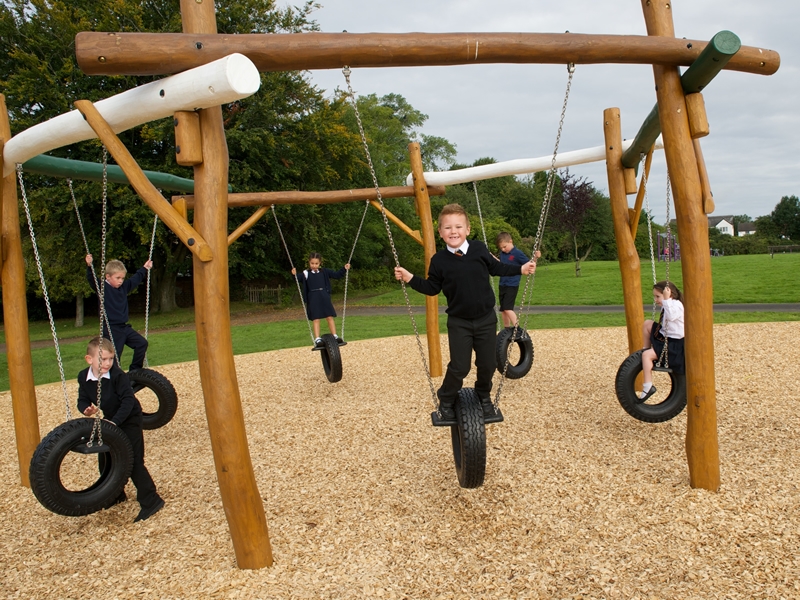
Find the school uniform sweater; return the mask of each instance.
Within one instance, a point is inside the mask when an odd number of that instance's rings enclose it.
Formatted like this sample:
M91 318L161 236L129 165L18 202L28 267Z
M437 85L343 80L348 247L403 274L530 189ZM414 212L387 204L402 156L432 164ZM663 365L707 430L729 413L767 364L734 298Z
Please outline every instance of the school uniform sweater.
M500 251L500 262L504 264L516 264L521 265L529 261L529 258L520 250L516 247L513 247L510 253ZM519 275L512 276L504 276L500 278L499 285L509 287L519 287L521 276Z
M469 320L482 317L493 310L495 303L494 292L490 284L489 275L500 276L520 275L522 264L503 264L493 257L483 243L474 239L469 243L467 252L461 257L446 249L440 250L432 257L427 279L414 275L408 285L416 291L431 296L443 291L448 305L446 311L448 315Z
M102 282L104 286L104 306L108 319L110 325L123 325L127 323L129 316L128 301L127 297L131 291L138 287L147 275L147 269L141 266L134 275L124 281L122 285L118 288L113 287L103 277ZM92 272L92 268L87 266L87 279L92 289L97 292Z
M114 365L109 372L110 378L101 378L101 402L100 407L103 412L104 417L119 426L128 425L142 425L142 409L132 390L128 376L118 366ZM82 415L89 405L97 403L97 380L87 380L88 367L79 373L78 378L79 393L78 398L78 408Z

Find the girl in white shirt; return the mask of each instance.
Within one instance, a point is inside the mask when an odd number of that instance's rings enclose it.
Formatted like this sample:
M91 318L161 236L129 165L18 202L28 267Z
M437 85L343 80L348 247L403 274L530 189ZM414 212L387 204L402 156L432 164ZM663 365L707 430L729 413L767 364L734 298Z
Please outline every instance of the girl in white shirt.
M652 370L654 363L661 357L666 338L667 348L667 364L676 373L684 373L684 308L680 291L672 282L660 281L653 286L653 292L655 303L662 307L660 323L655 323L651 320L644 321L644 350L642 356L643 378L644 382L641 397L642 403L657 390L652 384Z

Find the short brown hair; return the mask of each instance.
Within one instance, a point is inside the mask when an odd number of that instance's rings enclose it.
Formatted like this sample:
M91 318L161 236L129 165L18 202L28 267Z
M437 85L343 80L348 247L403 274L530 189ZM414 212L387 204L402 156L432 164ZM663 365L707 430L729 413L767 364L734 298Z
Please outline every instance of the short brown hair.
M453 214L457 214L462 215L469 221L468 215L464 208L460 204L454 203L448 204L443 207L439 215L439 221L445 216Z
M110 340L97 336L90 340L87 346L87 355L96 356L99 347L104 354L105 353L115 354L115 349Z
M508 242L513 242L511 234L505 231L502 231L497 234L496 239L496 245L500 245L501 243Z
M123 273L127 273L127 269L121 261L117 260L111 260L106 264L105 271L105 275L110 275L121 272Z

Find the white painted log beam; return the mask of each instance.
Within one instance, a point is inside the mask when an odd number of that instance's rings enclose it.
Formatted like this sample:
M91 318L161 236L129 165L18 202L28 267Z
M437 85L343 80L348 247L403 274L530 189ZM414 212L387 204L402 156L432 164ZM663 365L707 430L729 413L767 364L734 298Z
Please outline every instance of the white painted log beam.
M552 155L528 159L518 159L449 171L429 172L424 172L425 183L429 186L443 186L459 184L505 176L526 174L544 171L548 171L552 165ZM557 154L555 167L559 169L575 165L606 160L606 150L603 145L591 148ZM655 143L656 149L663 149L663 141L660 136ZM623 152L632 145L633 140L625 140L623 144ZM413 185L412 175L408 174L406 181L408 185Z
M260 74L251 60L241 54L232 54L226 57L181 73L143 85L95 103L96 108L117 134L141 124L171 116L178 111L189 111L217 106L250 96L258 90L260 85ZM96 137L95 133L77 109L21 131L5 144L3 155L3 177L13 173L16 163L23 163L40 154L65 146Z

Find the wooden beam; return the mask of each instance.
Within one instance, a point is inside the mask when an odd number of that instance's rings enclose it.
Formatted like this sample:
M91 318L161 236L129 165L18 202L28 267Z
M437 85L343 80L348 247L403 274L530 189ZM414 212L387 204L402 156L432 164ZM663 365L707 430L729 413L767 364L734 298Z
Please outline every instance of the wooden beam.
M673 192L678 233L681 245L681 267L684 285L683 300L687 309L685 315L685 357L687 388L687 418L686 449L691 487L717 491L720 484L719 455L717 427L713 330L713 297L707 217L703 210L702 193L693 143L690 134L683 87L677 67L654 64L653 68L665 153ZM672 0L641 0L648 35L673 37Z
M704 41L627 35L527 33L302 33L215 35L164 33L127 33L81 32L76 37L76 55L81 71L91 75L162 75L183 71L235 52L249 57L261 72L322 69L341 69L345 64L355 68L507 63L524 64L538 63L545 64L662 64L674 66L687 66L693 63L708 44ZM726 65L726 69L769 75L776 72L780 64L778 52L754 47L742 47L739 53Z
M228 193L228 206L231 208L253 206L264 206L290 204L330 204L356 201L377 200L377 194L375 188L367 188L363 189L324 191L286 191L242 193ZM414 197L414 186L396 186L380 188L381 198L397 198ZM185 199L188 210L194 208L194 196L190 195L172 197L173 204L179 198ZM445 194L445 186L434 186L429 189L429 195L440 196Z
M269 210L270 206L261 206L244 222L233 232L228 237L228 244L229 246L257 223L265 213Z
M702 93L698 92L697 93L687 94L685 98L686 102L689 121L690 131L692 139L698 139L709 135L710 131L705 106L704 99Z
M630 227L624 170L621 160L622 154L621 119L619 108L609 108L604 111L604 132L607 155L606 163L613 224L615 233L619 265L622 278L623 295L627 327L628 349L630 354L642 348L644 318L641 282L640 261Z
M427 277L431 259L436 252L435 241L435 235L427 185L424 178L420 147L419 143L413 142L408 147L414 185L417 214L420 218L424 252L425 268L424 277ZM439 329L438 296L426 296L426 328L429 357L429 368L431 377L438 377L442 375L442 361Z
M87 100L79 100L74 103L76 107L85 117L87 121L126 175L132 186L143 200L159 217L164 223L187 247L193 254L203 261L210 261L212 257L211 249L203 238L171 205L158 191L145 175L130 153L92 103Z
M423 240L419 230L413 230L408 226L398 217L392 213L378 202L374 200L369 200L370 204L380 212L385 212L388 219L397 225L402 231L408 235L418 243L424 246Z
M25 263L22 250L17 191L16 172L2 178L2 220L0 228L3 262L0 277L2 288L3 310L7 359L20 479L22 486L30 487L29 470L31 459L40 441L38 414L34 382L26 300L26 280ZM4 142L12 138L4 94L0 94L0 139Z
M227 192L229 160L221 107L203 109L200 113L204 163L194 167L196 205L194 211L194 221L198 230L208 242L216 259L205 262L194 254L193 267L198 361L216 473L225 516L227 520L238 568L258 569L272 564L273 560L263 503L253 472L233 355L230 322L227 226ZM199 33L216 33L214 1L180 0L184 31Z
M698 173L700 180L703 203L703 212L710 215L715 209L715 204L711 188L710 181L699 139L693 139L693 146L697 163Z
M179 111L174 114L174 123L176 147L176 163L182 166L194 166L202 163L202 153L201 134L199 124L199 114L194 111Z
M631 237L635 240L637 234L638 224L640 217L643 201L650 172L654 147L651 147L647 154L640 184L638 190L634 208L630 214L630 223Z

